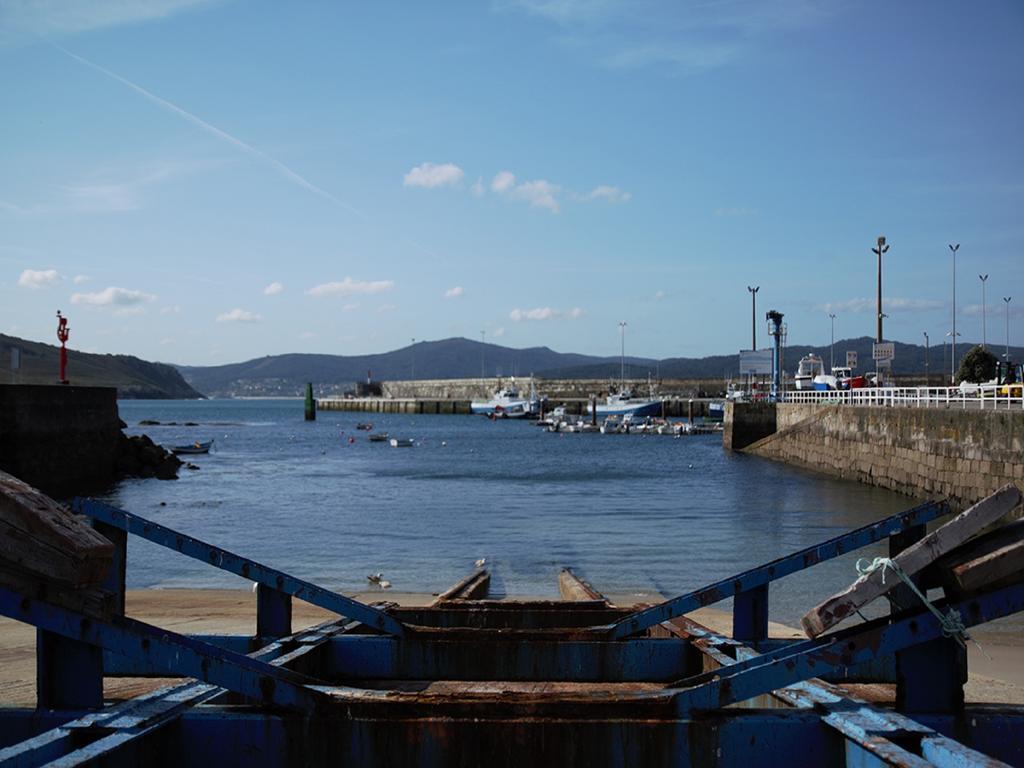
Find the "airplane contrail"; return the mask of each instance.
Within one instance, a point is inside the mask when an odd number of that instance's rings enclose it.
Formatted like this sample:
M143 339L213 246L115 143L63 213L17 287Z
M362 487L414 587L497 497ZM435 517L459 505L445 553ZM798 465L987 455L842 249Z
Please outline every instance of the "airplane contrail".
M368 217L362 212L334 195L306 179L283 163L260 150L233 136L169 101L158 96L129 80L52 42L50 44L71 58L123 84L157 105L181 117L210 134L226 142L276 169L292 182L316 194L345 209L364 220Z

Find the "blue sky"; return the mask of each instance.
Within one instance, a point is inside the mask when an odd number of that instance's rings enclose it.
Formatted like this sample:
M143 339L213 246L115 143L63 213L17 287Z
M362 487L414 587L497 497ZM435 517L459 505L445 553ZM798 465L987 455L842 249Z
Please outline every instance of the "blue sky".
M957 243L957 329L966 341L981 341L981 274L987 274L988 341L1005 341L1004 296L1012 296L1010 343L1024 344L1024 9L1020 2L628 2L579 0L413 3L0 0L0 332L55 343L56 310L71 316L71 347L190 364L215 364L286 352L369 353L452 336L594 354L618 354L620 321L627 321L626 353L660 358L728 353L750 345L750 285L758 285L758 337L764 343L764 310L785 312L791 343L828 343L833 311L837 338L874 334L875 238L884 233L883 298L887 339L938 344L951 327L951 243Z

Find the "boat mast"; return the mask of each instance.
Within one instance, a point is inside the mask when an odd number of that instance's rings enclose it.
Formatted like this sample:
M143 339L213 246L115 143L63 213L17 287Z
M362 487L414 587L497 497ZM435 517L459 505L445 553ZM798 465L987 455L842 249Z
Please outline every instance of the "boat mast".
M625 329L628 324L624 321L619 321L621 345L620 354L620 395L624 387L624 339Z

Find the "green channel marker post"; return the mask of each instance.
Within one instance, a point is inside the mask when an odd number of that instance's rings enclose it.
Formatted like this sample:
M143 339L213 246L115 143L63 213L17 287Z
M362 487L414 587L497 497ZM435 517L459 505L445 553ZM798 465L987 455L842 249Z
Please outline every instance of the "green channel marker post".
M305 399L305 421L313 421L316 417L316 402L313 396L313 392L312 383L307 383Z

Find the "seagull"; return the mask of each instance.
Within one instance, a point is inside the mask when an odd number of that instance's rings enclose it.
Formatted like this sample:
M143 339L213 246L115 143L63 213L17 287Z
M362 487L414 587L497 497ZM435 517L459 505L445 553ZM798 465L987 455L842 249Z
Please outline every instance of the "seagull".
M485 565L486 561L486 558L480 558L475 561L475 567L477 568L481 568Z
M391 586L391 582L387 580L382 580L378 582L381 589L389 589Z
M382 584L383 575L380 571L379 573L370 574L366 577L369 582L376 584Z

